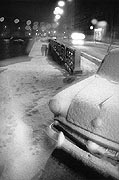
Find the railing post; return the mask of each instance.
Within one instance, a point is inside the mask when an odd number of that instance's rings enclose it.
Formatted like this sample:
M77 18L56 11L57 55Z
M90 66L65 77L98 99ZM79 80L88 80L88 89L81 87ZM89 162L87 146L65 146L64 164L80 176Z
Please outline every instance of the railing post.
M74 74L82 74L81 63L81 52L78 50L76 50L75 53L75 59L74 70Z
M65 46L65 45L55 41L51 40L49 46L49 52L50 50L49 54L51 54L51 55L55 61L61 65L63 65L65 69L69 72L70 75L77 74L82 74L81 63L81 52L78 50L73 49L73 48Z
M75 61L74 63L75 60L75 50L71 48L67 47L65 49L65 59L64 63L65 69L70 73L68 74L73 74L74 66Z

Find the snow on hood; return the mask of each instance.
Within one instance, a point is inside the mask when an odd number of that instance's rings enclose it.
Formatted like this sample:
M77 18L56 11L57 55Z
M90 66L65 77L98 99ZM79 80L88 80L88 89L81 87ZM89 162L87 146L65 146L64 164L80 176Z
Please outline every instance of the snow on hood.
M50 100L49 105L50 110L56 115L60 115L64 117L68 116L67 115L67 112L71 103L72 100L78 92L79 92L85 87L89 85L87 84L89 84L95 79L95 75L92 76L88 78L86 78L86 79L74 84L71 86L67 88L66 88L58 93Z
M117 84L112 83L109 81L97 75L94 81L92 82L75 96L69 108L67 117L67 121L72 123L82 128L99 135L112 140L115 141L119 141L119 129L116 127L119 127L119 119L118 121L119 115L119 85Z

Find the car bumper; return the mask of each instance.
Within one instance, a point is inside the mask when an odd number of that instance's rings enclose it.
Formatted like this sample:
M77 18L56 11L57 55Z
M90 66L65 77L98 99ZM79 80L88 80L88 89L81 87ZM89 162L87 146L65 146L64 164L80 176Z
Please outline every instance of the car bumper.
M106 176L110 176L114 178L119 179L119 166L116 165L116 166L107 161L104 160L106 159L100 158L99 158L95 156L88 151L86 150L87 149L82 147L84 146L78 146L73 139L66 135L68 133L65 133L56 128L56 122L55 122L51 124L47 130L47 134L55 143L57 148L60 148L64 150L70 154L77 159L81 161L88 166L92 168L97 170L99 172L105 175Z

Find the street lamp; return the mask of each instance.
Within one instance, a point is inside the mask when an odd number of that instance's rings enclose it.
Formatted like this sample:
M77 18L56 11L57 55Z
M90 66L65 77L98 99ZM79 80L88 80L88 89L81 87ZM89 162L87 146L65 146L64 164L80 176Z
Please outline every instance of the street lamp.
M14 22L15 24L19 23L19 19L15 19Z
M6 18L2 17L0 18L0 22L3 22L5 19Z
M62 8L58 7L56 7L53 13L56 15L58 14L62 15L64 11L63 10Z
M58 4L60 7L64 7L65 6L65 2L63 1L59 1Z
M97 19L92 19L91 22L94 26L95 25L98 23Z
M31 20L27 20L26 23L27 25L31 25Z
M93 30L95 28L92 26L90 26L90 30Z
M31 29L30 25L26 25L25 28L27 30L31 30Z
M58 20L62 17L61 16L57 14L55 17L56 20Z
M33 24L33 25L38 26L39 22L35 21Z

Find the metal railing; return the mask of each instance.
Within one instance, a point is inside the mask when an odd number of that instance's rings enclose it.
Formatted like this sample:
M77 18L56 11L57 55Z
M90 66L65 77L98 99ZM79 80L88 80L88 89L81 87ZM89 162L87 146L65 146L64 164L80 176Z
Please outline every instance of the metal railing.
M67 70L69 74L73 74L74 73L75 65L75 52L76 50L70 47L68 47L64 44L58 42L54 40L50 40L49 43L49 53L52 57L54 61L55 61L62 66Z

